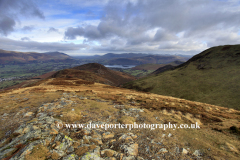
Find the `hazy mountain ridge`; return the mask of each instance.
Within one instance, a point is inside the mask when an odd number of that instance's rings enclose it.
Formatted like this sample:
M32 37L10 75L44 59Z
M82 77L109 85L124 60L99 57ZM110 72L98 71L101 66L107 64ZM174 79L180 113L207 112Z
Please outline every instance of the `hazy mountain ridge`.
M56 61L72 60L73 59L69 56L63 53L57 52L48 52L44 53L30 52L22 52L10 51L0 50L0 64L16 64L38 62Z
M180 61L184 62L189 59L188 58L176 56L168 55L149 55L140 57L124 58L117 58L110 60L109 60L105 63L109 64L116 65L138 65L151 63L152 64L165 64L170 63L174 61Z

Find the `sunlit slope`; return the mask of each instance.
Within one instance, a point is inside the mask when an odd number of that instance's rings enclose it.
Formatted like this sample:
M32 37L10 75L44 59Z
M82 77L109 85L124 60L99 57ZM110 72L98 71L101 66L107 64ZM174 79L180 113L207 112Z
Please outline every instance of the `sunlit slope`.
M195 56L185 63L177 67L176 69L168 71L162 73L125 84L125 87L159 94L187 99L189 100L203 102L211 104L218 105L231 108L240 109L239 102L240 104L240 45L228 45L226 46L222 46L214 47L210 48Z

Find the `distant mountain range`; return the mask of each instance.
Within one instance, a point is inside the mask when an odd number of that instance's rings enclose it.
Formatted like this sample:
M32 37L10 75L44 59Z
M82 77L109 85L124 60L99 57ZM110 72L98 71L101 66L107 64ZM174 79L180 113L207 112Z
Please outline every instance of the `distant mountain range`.
M73 60L71 57L66 54L59 52L48 52L44 53L30 52L20 52L12 51L0 50L0 64L20 64L25 63L40 62L57 61L69 61Z
M152 64L166 64L170 63L174 61L180 61L184 62L188 59L184 57L183 57L168 55L170 56L156 55L149 55L140 57L124 58L118 58L107 61L108 64L117 65L127 65L131 64L134 65L147 64L151 63Z
M125 87L142 91L146 91L158 94L182 98L194 101L197 101L231 108L240 109L239 105L240 101L240 45L228 45L224 46L219 46L210 48L193 57L186 62L178 66L173 69L162 72L161 69L155 71L153 75L125 84Z
M54 62L63 61L68 62L70 61L86 63L98 63L106 65L106 64L111 65L138 65L150 63L155 64L166 64L175 61L180 61L184 62L188 60L189 59L188 57L172 55L156 55L140 53L124 53L120 54L108 53L104 55L86 56L74 56L72 57L64 53L58 52L47 52L43 53L31 52L22 52L12 51L0 50L0 64L21 64L25 63L42 62L47 62L51 61Z
M147 64L151 63L152 64L166 64L170 63L174 61L179 61L183 62L187 61L190 57L186 56L168 55L158 55L139 53L124 53L120 54L108 53L107 54L100 56L98 55L86 57L87 56L80 56L74 57L78 59L83 59L92 60L92 62L96 62L101 64L116 65L136 65Z

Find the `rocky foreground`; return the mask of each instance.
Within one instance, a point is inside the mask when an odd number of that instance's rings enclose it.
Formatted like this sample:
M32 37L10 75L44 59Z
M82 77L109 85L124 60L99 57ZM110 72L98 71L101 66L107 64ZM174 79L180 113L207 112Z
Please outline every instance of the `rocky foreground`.
M230 121L232 117L218 117L208 115L211 123L207 121L203 114L184 113L183 110L177 112L178 105L180 105L180 99L162 97L155 95L147 95L144 93L134 93L125 95L125 100L121 102L118 100L100 96L100 92L94 91L93 86L85 86L81 87L92 88L91 92L85 89L85 94L71 91L61 91L60 97L51 102L44 103L33 110L29 110L24 112L6 113L1 115L1 119L13 118L27 119L20 123L18 127L7 133L0 143L0 159L7 160L17 160L50 159L73 160L77 159L86 160L96 160L100 159L117 160L172 159L222 159L235 159L239 158L239 147L232 143L237 140L236 145L239 141L239 137L235 134L222 130L220 133L218 128L213 129L213 124L225 123L226 121ZM182 130L175 130L169 129L164 131L160 129L153 130L147 129L110 129L106 130L103 128L68 128L63 126L67 123L102 124L127 123L126 124L134 122L141 123L166 123L174 120L179 122L192 123L198 121L202 128L192 131L186 129ZM239 123L239 112L237 111L209 105L205 104L182 101L182 105L193 110L193 104L199 106L203 106L210 112L216 110L219 115L224 111L234 116L238 115L237 120ZM156 105L151 107L144 105L136 97L143 97L144 94L146 102L157 100L159 105L168 98L168 102L164 102L164 107L160 110L156 110ZM15 95L21 93L33 91L34 87L2 95L2 98ZM175 111L166 109L168 107L175 106ZM116 92L117 88L110 88L105 91L113 90ZM221 139L230 138L225 142L221 142ZM40 85L44 92L44 87L45 84ZM128 91L122 90L122 97L123 93ZM97 87L104 87L104 84ZM204 142L203 134L206 138ZM47 88L53 91L53 88ZM188 135L187 131L192 133ZM212 141L208 140L210 136ZM100 109L105 106L104 110ZM212 137L216 138L215 142ZM81 108L80 112L77 108ZM167 117L175 117L172 119Z

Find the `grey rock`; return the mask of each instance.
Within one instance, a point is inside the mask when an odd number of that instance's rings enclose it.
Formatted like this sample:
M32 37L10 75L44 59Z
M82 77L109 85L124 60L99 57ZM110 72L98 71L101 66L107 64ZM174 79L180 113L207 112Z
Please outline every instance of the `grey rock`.
M37 145L43 143L43 141L42 140L39 140L35 141L26 146L14 155L10 160L24 160L26 155L28 152L29 151L30 151Z
M79 158L77 158L78 156L74 154L70 154L68 155L62 158L64 159L61 160L75 160Z
M133 156L129 156L127 157L123 157L123 159L121 160L135 160L137 159Z
M4 158L6 154L10 153L8 152L13 152L13 151L17 149L15 148L10 148L8 149L7 149L3 151L0 152L0 159Z
M168 137L172 137L172 134L170 133L169 132Z
M82 156L80 160L102 160L104 159L100 158L100 156L94 153L91 153L87 152L83 157Z
M202 154L200 150L195 150L193 154L194 155L198 157L203 155Z
M169 151L165 148L163 148L158 151L161 153L165 153Z
M67 153L71 153L74 152L74 148L75 147L71 146L67 149Z
M188 154L188 152L185 148L181 148L180 151L181 153L185 155L186 154Z

